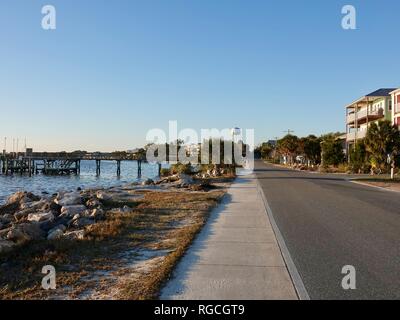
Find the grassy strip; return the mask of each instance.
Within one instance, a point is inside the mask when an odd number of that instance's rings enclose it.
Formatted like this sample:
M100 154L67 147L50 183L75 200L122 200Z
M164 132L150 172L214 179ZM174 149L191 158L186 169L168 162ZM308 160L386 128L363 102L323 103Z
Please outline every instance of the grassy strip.
M157 297L160 286L168 277L176 264L205 222L212 207L216 205L226 190L217 189L209 192L172 192L143 191L143 197L118 203L119 206L126 205L133 207L130 213L113 212L110 207L107 212L107 219L87 228L85 240L78 241L61 240L33 242L22 246L7 254L0 256L0 299L36 299L59 298L79 298L86 290L100 287L98 281L88 281L82 280L100 270L109 271L118 269L121 278L132 273L131 269L125 267L120 254L128 250L155 250L166 249L170 252L151 266L151 272L139 273L137 277L128 278L118 284L118 276L99 280L105 282L105 287L115 284L119 299L153 299ZM41 288L41 281L44 276L41 272L42 266L51 264L55 266L57 273L57 291L46 291Z

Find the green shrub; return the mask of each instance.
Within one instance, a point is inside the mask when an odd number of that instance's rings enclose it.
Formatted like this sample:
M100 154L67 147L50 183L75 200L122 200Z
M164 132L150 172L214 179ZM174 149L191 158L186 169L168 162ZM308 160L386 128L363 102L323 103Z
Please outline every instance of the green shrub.
M190 174L191 172L191 165L190 163L186 164L178 163L177 164L173 164L170 169L170 173L173 174Z
M162 168L160 173L162 177L163 176L167 176L171 174L171 172L169 168Z
M368 161L368 156L364 140L359 140L355 145L353 149L352 147L349 153L349 169L354 173L365 173L369 171L370 169L370 165Z

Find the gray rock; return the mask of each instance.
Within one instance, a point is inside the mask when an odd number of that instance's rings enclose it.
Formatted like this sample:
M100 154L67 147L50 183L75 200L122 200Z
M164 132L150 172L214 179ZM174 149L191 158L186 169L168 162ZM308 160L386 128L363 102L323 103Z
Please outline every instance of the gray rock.
M82 214L86 209L87 208L83 205L72 205L68 206L63 206L61 209L61 216L72 217L77 214Z
M54 220L54 216L52 212L49 212L45 213L32 213L28 215L28 221L34 221L38 222L45 221L51 220L50 221Z
M72 224L73 226L78 228L82 228L86 226L94 224L96 222L92 219L88 218L80 218L75 220L74 220Z
M147 179L145 180L141 183L143 186L150 185L154 185L154 181L151 179Z
M47 220L39 222L40 227L43 231L47 232L51 229L55 227L57 224L55 220Z
M193 178L191 176L184 174L180 174L179 177L179 183L182 185L188 185L193 184Z
M60 224L56 226L47 232L49 233L47 234L50 234L58 230L61 230L62 232L66 231L67 228L66 227L64 224Z
M1 222L4 224L8 224L14 221L15 221L14 216L10 214L4 214L4 215L0 217Z
M60 194L58 195L54 201L57 204L63 207L66 206L70 206L82 204L82 198L79 192L70 192L72 193Z
M3 238L5 238L7 234L11 229L11 227L7 227L9 228L5 228L1 230L0 231L0 239Z
M39 223L34 222L32 223L22 223L11 228L7 235L7 239L17 242L24 242L34 240L38 240L43 239L43 238L45 234L41 228Z
M19 211L14 214L14 216L17 221L22 219L26 217L31 213L33 213L36 211L30 208L26 208L24 209Z
M11 251L15 245L16 244L11 241L5 240L0 240L0 254L3 253L5 253Z
M51 202L50 205L50 211L52 211L57 217L61 212L62 206L59 205L54 202Z
M36 201L26 202L21 204L20 207L20 209L31 209L35 211L44 209L46 205L49 205L49 203L47 200L43 199Z
M97 191L96 196L98 199L106 201L111 201L113 197L108 194L102 191Z
M89 209L93 209L101 206L101 202L96 198L92 198L92 199L87 200L86 205Z
M57 229L51 232L50 231L47 237L47 240L54 240L59 239L64 235L64 231L60 229Z
M11 241L20 243L22 242L26 242L31 240L31 237L24 232L19 228L12 228L8 233L6 238Z
M72 231L64 233L62 237L66 239L73 240L83 240L84 238L85 233L84 230L79 230L75 231Z
M56 221L56 223L54 227L56 227L58 225L62 225L67 226L70 220L68 217L58 217Z
M94 219L98 220L103 218L105 214L103 210L99 208L98 208L96 209L95 209L91 212L90 217L94 218Z
M40 200L40 197L36 196L35 195L31 193L25 192L19 191L21 192L17 192L9 197L7 200L7 204L17 203L22 204L28 202L36 201Z

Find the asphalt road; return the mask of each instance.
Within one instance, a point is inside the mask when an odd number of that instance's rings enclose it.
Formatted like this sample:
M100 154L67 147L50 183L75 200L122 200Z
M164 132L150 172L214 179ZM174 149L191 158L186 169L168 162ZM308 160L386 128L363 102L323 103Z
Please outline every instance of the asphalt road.
M390 192L348 182L344 176L319 174L295 171L265 164L256 160L255 172L289 251L311 299L400 299L400 193ZM344 276L341 272L344 265L353 265L356 270L356 290L344 290L341 285Z

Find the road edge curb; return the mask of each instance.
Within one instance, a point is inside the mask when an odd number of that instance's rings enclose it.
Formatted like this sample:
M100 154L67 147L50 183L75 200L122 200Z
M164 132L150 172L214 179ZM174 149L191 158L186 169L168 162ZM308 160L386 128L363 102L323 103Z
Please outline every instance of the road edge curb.
M273 229L276 238L283 258L284 260L299 300L311 300L306 289L299 273L292 259L283 237L278 227L274 218L273 213L269 205L263 190L257 177L256 176L257 184L257 188L262 198L264 205L266 211Z

